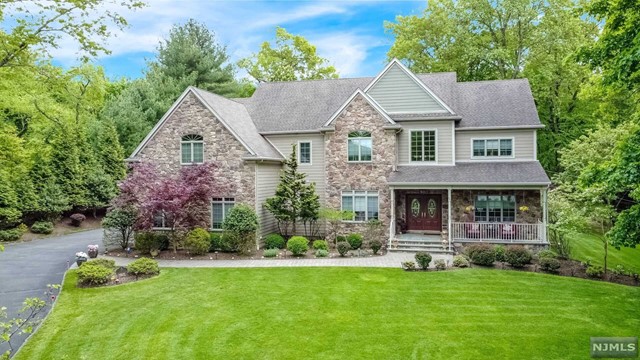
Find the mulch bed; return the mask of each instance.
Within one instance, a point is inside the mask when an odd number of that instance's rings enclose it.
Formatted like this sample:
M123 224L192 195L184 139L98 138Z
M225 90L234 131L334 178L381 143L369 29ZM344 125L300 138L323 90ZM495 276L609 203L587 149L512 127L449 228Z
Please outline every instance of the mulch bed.
M170 249L160 252L154 259L171 260L246 260L265 259L270 260L298 258L296 259L316 259L315 252L311 249L305 255L299 256L293 256L290 251L280 250L278 257L274 258L267 258L263 257L263 249L256 251L248 255L239 255L235 253L215 252L197 256L191 255L187 250L179 250L175 253ZM129 253L121 249L116 249L104 254L106 255L118 257L129 257L133 258L144 257L149 257L149 254L143 254L134 250ZM370 250L361 250L360 255L358 256L358 251L350 251L345 257L359 257L380 256L386 254L382 249L377 255L373 255ZM336 250L331 249L327 258L335 258L340 256Z
M116 268L115 272L115 276L108 282L104 284L98 285L80 284L79 282L77 285L78 288L91 288L113 286L133 282L157 276L158 275L145 275L137 276L128 273L126 267L121 266Z
M503 269L519 271L535 272L551 274L555 275L580 278L598 281L604 281L631 286L640 286L640 281L631 276L614 274L608 269L606 277L596 278L591 277L586 274L586 268L581 262L573 260L561 260L559 259L561 266L557 273L553 273L545 272L540 269L537 263L530 264L520 268L515 268L504 262L496 262L494 267L497 269ZM485 266L480 266L471 264L472 267L483 267Z

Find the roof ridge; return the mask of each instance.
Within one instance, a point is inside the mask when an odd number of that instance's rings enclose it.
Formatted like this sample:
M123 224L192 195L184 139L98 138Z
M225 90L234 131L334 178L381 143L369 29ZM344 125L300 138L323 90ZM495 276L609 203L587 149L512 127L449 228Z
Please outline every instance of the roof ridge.
M367 79L372 79L376 77L370 76L363 76L361 77L347 77L341 78L319 79L305 79L301 80L279 81L265 82L259 83L259 84L258 88L260 85L270 84L291 83L315 82L324 81L331 81L346 80Z
M246 108L243 103L237 101L232 98L228 98L224 96L211 92L207 90L201 89L195 86L189 86L192 88L196 90L196 91L200 91L223 99L231 101L240 105L241 105Z
M524 81L528 82L528 78L517 78L515 79L503 79L485 80L465 81L457 81L457 83L462 84L470 83L474 83L499 82L507 82L520 81Z

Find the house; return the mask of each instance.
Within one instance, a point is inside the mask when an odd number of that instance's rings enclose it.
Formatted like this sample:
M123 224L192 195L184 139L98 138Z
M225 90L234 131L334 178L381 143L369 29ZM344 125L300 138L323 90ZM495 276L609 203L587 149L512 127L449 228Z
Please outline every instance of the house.
M453 244L483 241L498 243L546 244L546 196L550 181L537 159L536 132L542 128L527 79L469 82L457 82L455 73L414 74L398 61L393 59L376 77L265 83L260 85L251 98L229 99L192 87L185 91L130 156L130 161L154 162L163 172L176 172L181 166L214 161L225 170L225 181L233 185L233 192L211 201L211 228L218 231L228 210L238 202L254 206L260 220L260 237L277 230L275 218L264 209L265 200L274 194L284 159L296 144L301 169L316 186L323 207L353 211L353 218L343 223L345 232L363 231L368 220L379 219L388 230L388 246L392 249L425 249L450 251Z

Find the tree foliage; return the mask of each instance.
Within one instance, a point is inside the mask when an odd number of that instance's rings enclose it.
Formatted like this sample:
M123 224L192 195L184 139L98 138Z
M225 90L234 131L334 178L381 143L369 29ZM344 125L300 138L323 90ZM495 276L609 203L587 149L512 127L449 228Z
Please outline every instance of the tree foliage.
M300 35L289 34L284 28L277 27L274 47L270 42L263 42L259 52L239 61L238 65L243 68L258 82L287 81L317 79L338 78L338 74L335 68L329 64L328 60L317 55L315 46Z

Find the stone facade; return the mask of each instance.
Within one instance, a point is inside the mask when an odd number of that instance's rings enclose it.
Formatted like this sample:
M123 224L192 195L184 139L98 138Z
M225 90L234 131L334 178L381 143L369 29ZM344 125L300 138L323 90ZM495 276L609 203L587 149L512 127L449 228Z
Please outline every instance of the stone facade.
M327 133L325 140L326 158L325 162L326 176L326 203L328 207L335 209L341 209L341 194L343 190L355 190L378 191L379 207L379 219L387 228L390 224L390 193L387 179L393 168L395 160L395 131L382 129L388 122L359 94L352 101L334 121L335 131ZM372 139L372 161L365 163L349 163L347 157L348 133L360 130L371 132ZM345 222L343 226L343 232L364 232L366 223L353 223Z
M230 193L218 195L226 197L234 197L236 202L255 206L255 164L241 159L248 153L246 149L191 92L166 120L154 136L140 152L136 158L141 161L155 164L163 175L172 175L177 174L182 166L180 162L181 156L181 139L183 135L194 134L203 136L204 148L204 161L216 164L219 168L219 172L225 175L216 180L225 184L220 184L230 189Z
M468 207L473 208L476 195L494 195L503 194L516 196L516 223L522 223L533 224L543 221L543 210L540 190L452 190L452 222L465 222L465 212ZM522 211L520 208L527 205L529 211ZM470 211L470 216L473 216L473 211Z

